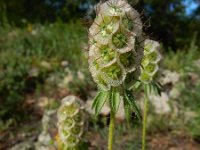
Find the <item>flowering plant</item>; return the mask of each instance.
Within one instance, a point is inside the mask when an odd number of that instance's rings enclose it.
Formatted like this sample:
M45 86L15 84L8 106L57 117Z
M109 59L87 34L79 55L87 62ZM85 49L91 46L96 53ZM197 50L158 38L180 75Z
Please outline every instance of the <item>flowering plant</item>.
M110 116L109 138L108 145L108 150L112 150L113 136L115 121L115 115L118 110L120 102L123 101L126 117L129 121L132 112L134 111L138 118L141 119L141 114L137 106L132 90L134 86L144 84L144 88L152 86L155 89L157 89L157 83L152 82L154 77L158 70L158 63L161 59L160 54L158 51L159 47L159 42L144 39L142 30L143 26L139 13L128 4L126 0L109 0L105 2L97 4L97 15L89 30L89 55L88 59L90 72L94 80L98 85L99 91L93 102L93 107L97 115L107 101L111 109Z

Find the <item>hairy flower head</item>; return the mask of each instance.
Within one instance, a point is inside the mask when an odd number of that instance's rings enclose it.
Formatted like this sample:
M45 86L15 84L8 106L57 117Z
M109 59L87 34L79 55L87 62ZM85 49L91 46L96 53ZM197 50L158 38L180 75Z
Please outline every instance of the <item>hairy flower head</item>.
M90 71L94 80L102 90L108 90L112 87L116 87L124 84L125 86L129 84L135 80L138 76L140 72L140 66L143 53L144 41L142 35L142 24L139 13L128 4L126 0L109 0L106 2L98 4L98 12L93 24L92 25L89 30L89 65Z
M84 129L85 131L85 125L86 123L84 109L83 109L81 101L77 97L73 96L66 96L62 101L62 103L57 113L58 122L57 126L58 124L59 145L60 147L64 147L66 149L74 148L75 149L79 146L82 140ZM63 145L60 146L60 143L61 144Z
M141 74L139 78L143 83L150 83L153 79L153 78L157 72L158 70L158 64L161 59L161 56L159 51L160 49L160 44L156 41L151 40L147 39L148 40L145 40L144 52L144 56L142 60Z

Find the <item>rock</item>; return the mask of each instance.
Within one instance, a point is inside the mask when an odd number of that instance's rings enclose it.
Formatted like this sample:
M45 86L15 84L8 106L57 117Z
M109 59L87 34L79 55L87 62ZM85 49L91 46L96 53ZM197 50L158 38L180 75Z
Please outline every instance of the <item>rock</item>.
M55 129L56 127L55 125L56 121L55 117L54 117L56 113L56 110L48 110L44 112L42 119L42 130L39 136L35 135L33 135L29 138L25 138L25 135L22 135L23 138L24 136L25 141L22 142L17 144L9 149L10 150L56 150L56 145L54 137L53 139L52 136L51 131Z
M200 81L200 76L198 74L191 72L188 73L188 74L190 81L193 85L197 85Z
M45 145L49 145L51 141L51 138L50 134L44 131L39 135L38 140L38 141L44 144Z
M61 64L62 67L67 67L69 65L68 61L62 61Z
M39 75L39 71L38 68L34 68L36 67L33 68L28 72L30 77L37 77Z
M41 66L49 70L52 68L50 63L46 61L42 61L41 64Z
M55 117L56 111L57 110L48 110L46 111L45 111L43 116L42 119L42 130L38 137L38 141L34 144L36 150L46 150L55 149L55 145L56 145L54 141L56 141L51 137L50 130L52 130L52 128L55 128L55 122L56 122L54 118L53 119L53 114Z
M184 118L185 122L189 122L197 117L198 117L198 116L197 112L188 110L189 111L185 111L184 114Z
M52 142L52 138L51 138L50 134L44 131L39 135L38 140L39 141L35 143L35 149L38 150L49 150L52 146L51 147Z
M169 95L165 94L167 93L162 92L161 95L162 96L151 95L149 96L149 100L153 105L155 109L155 113L160 114L166 114L170 112L171 112L171 110L170 106L168 102L169 102Z
M49 84L51 84L55 83L59 80L57 76L53 74L54 75L50 75L46 80Z
M104 116L105 116L109 115L110 111L110 107L106 104L102 107L100 114Z
M169 70L164 70L162 74L164 75L164 76L160 78L160 82L162 85L166 85L167 84L172 83L173 85L178 82L180 78L180 74L179 74L176 72L172 72Z
M175 99L179 97L181 93L180 89L176 88L173 87L171 91L170 89L169 96L173 99Z
M179 98L179 97L181 94L182 89L186 88L185 87L185 83L183 82L178 82L180 83L175 84L169 92L169 96L170 98L175 99Z
M46 111L45 111L42 119L42 123L43 131L48 131L51 126L54 126L52 124L54 121L52 117L56 112L56 110L48 110Z
M90 91L88 95L88 99L92 99L96 96L98 92L96 91Z
M93 100L90 99L86 101L85 106L84 106L87 112L92 115L95 115L95 112L93 108L92 110L92 106Z
M47 97L40 97L38 101L38 106L42 108L43 108L49 104L49 98Z
M65 67L64 70L65 73L72 74L70 69L68 68L70 67Z
M199 59L195 61L195 65L199 68L200 68L200 59Z
M92 108L93 99L95 98L98 92L96 91L90 91L88 95L88 96L87 100L85 104L85 108L88 113L92 115L95 115L95 112Z
M33 140L31 139L29 139L25 141L15 145L15 146L9 149L10 150L32 150L34 146Z
M78 77L80 80L84 80L85 78L84 74L80 71L77 72Z
M68 87L69 83L73 81L73 77L72 74L67 74L69 75L65 76L63 80L61 80L63 81L59 83L58 86L62 88L64 88Z
M116 119L120 120L122 120L120 121L125 120L125 114L124 105L123 101L121 101L119 107L119 108L116 115Z
M38 33L37 30L32 30L31 34L34 35L36 35Z

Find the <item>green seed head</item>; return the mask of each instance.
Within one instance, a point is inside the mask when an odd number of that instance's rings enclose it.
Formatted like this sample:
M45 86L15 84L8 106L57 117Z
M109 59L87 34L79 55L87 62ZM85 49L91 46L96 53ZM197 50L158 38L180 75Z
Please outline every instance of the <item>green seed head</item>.
M161 59L161 56L159 52L160 48L160 44L158 42L151 40L145 40L144 55L143 59L142 60L141 74L140 77L139 77L142 82L146 83L150 83L153 79L153 78L157 72L158 70L158 64Z
M63 147L66 149L74 149L79 146L81 141L82 141L83 135L83 133L85 129L86 124L86 120L84 110L81 102L77 97L73 96L66 96L62 101L62 103L57 113L58 123L58 130L59 138L62 144L62 148Z
M138 76L140 72L140 67L141 61L143 54L143 50L144 44L142 34L142 24L139 13L129 5L126 0L108 0L108 1L98 5L98 14L89 30L89 65L90 71L94 80L102 90L109 90L112 86L116 87L122 84L126 86L126 82L131 80L135 80Z

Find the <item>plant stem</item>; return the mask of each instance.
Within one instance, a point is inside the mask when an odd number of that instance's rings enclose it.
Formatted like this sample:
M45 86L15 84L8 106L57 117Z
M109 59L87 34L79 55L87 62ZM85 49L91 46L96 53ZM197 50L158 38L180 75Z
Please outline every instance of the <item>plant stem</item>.
M110 116L109 132L108 146L108 150L112 150L113 148L113 138L114 134L115 122L115 113L111 111Z
M146 146L146 128L147 118L148 104L148 95L146 89L145 91L145 99L144 108L143 121L143 125L142 140L142 150L145 150Z

